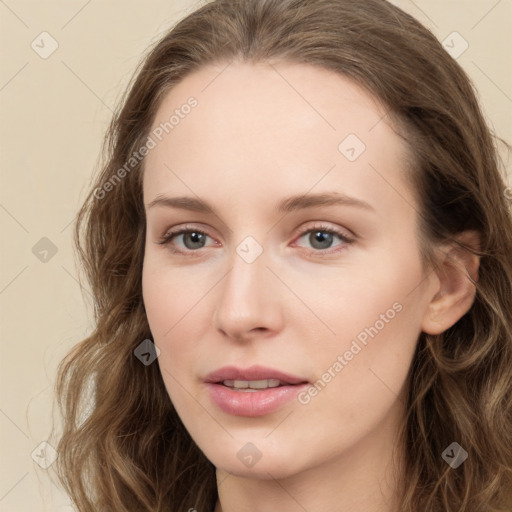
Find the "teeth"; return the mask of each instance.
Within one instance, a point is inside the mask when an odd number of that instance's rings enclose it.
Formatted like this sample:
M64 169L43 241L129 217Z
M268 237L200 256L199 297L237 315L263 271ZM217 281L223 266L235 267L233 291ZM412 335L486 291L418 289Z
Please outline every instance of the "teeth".
M223 381L223 384L228 387L231 387L237 389L262 389L273 388L277 387L282 383L277 379L266 379L262 380L249 381L243 380L227 380Z

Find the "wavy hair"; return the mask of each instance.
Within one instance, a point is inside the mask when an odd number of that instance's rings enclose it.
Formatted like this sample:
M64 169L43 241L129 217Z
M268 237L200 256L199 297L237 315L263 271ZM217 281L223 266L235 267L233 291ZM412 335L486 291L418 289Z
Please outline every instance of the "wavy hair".
M199 512L213 510L217 497L215 468L194 443L169 400L158 365L144 366L134 355L134 348L151 335L143 303L141 281L145 234L145 218L141 187L144 159L117 181L112 178L145 143L157 110L164 96L190 73L208 64L227 64L235 60L251 63L277 61L318 66L349 78L380 100L389 109L388 114L407 142L412 156L407 172L419 200L423 253L429 261L432 246L454 239L465 230L476 230L481 238L479 275L473 307L455 325L440 335L420 335L409 374L406 417L399 436L406 453L401 473L399 504L401 512L506 512L512 510L512 218L495 138L487 126L469 78L428 29L400 9L383 0L215 0L203 6L179 22L147 52L115 114L105 139L104 159L95 182L78 215L75 227L76 248L94 299L95 328L88 337L76 345L59 366L55 392L62 419L56 467L59 479L80 512L113 511L177 512L190 509L192 503ZM469 452L468 461L453 470L440 455L454 440Z

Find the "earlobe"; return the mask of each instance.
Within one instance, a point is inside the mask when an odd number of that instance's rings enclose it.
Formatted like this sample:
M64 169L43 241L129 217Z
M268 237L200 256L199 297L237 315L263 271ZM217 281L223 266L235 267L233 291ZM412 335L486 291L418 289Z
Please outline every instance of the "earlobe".
M457 237L456 241L440 250L439 264L435 271L438 279L438 286L436 291L427 307L422 324L422 330L428 334L439 334L445 331L455 324L461 317L469 311L474 301L476 293L476 288L475 284L478 280L478 272L480 261L480 257L472 251L478 252L480 248L480 238L477 232L468 231Z

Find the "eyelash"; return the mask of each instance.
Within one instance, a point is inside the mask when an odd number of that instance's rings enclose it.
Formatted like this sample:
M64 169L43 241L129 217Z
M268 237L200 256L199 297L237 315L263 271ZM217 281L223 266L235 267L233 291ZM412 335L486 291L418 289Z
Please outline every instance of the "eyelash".
M295 238L300 239L305 235L312 232L320 232L326 234L338 236L342 243L336 246L333 251L331 247L325 250L319 249L310 249L309 252L316 255L328 255L344 249L346 245L352 244L355 240L344 233L334 228L319 224L303 230L298 233ZM157 243L158 245L168 246L175 237L192 232L200 234L212 238L205 232L195 228L187 226L174 231L170 231L161 237ZM189 249L184 251L176 248L171 248L171 252L179 254L186 254L199 253L201 249L191 250ZM341 249L338 248L342 245Z

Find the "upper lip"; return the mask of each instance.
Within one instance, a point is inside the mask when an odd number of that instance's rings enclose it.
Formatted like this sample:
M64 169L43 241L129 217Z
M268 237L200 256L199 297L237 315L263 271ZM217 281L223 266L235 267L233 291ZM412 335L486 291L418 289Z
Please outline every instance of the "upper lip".
M255 365L244 369L232 366L228 366L220 368L208 374L204 380L207 383L218 383L227 380L236 380L251 381L271 379L275 379L284 384L296 384L308 382L307 380L293 375L288 374L278 370L257 365Z

